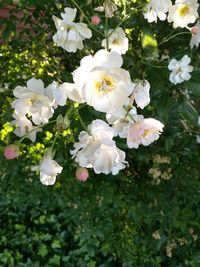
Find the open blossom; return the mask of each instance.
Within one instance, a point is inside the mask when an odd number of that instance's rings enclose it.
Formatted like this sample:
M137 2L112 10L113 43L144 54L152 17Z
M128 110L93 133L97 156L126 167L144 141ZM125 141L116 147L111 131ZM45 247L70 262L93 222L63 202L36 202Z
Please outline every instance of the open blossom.
M122 138L126 138L127 136L128 129L129 125L134 121L131 119L134 119L137 113L137 111L135 107L134 107L128 112L123 108L113 113L109 114L106 115L106 118L109 124L111 124L114 131L114 136L120 135L119 136Z
M33 126L32 122L29 120L28 120L26 116L21 116L15 113L12 115L15 120L14 119L11 123L11 125L15 125L17 126L14 132L18 137L21 137L27 134L27 138L28 138L33 142L35 142L36 138L37 131L38 132L43 131L40 129L34 129Z
M146 6L146 12L142 15L144 15L145 19L147 19L149 23L153 22L157 22L158 17L161 21L165 20L167 16L166 14L169 10L172 5L171 0L150 0L150 1Z
M186 80L187 82L191 77L190 72L194 71L193 70L193 67L190 65L189 64L191 61L190 56L189 58L186 54L180 61L175 60L177 59L172 59L169 64L168 67L168 69L172 71L169 78L170 80L173 84L177 84L181 83Z
M148 81L147 80L143 80L136 83L134 83L134 88L133 92L131 96L131 101L135 101L138 107L142 109L146 107L150 102L150 97L149 93L150 89L150 85Z
M40 175L40 180L42 184L47 185L52 185L54 184L56 180L56 176L62 172L63 167L59 165L56 161L52 159L52 157L51 153L47 153L47 154L43 159L39 167Z
M53 40L57 45L62 47L64 49L69 52L76 52L78 48L79 49L82 50L83 48L83 40L91 38L92 36L90 29L88 29L87 25L83 23L77 23L73 22L76 16L77 10L76 8L65 8L63 13L61 13L62 20L53 15L53 19L57 30L57 33L53 36Z
M156 140L158 140L160 135L163 130L164 125L159 121L152 118L147 118L149 119L144 119L135 123L129 128L128 133L127 140L127 144L129 148L138 148L140 144L141 145L147 146Z
M65 105L68 98L74 101L79 103L83 102L82 96L80 95L78 90L76 88L75 84L71 83L67 83L59 84L58 83L54 81L45 89L45 93L49 98L51 100L54 107L55 108L57 108L57 106L63 106Z
M195 22L198 17L198 9L199 5L197 2L197 0L176 0L175 5L174 5L170 8L168 18L168 22L173 22L173 27L175 28L179 27L183 28L187 26L188 24L193 23Z
M74 150L71 151L71 153L76 162L82 167L93 168L96 174L102 173L107 174L112 172L113 175L117 175L120 170L125 168L126 161L125 160L125 153L117 148L115 142L112 140L114 132L112 128L107 125L104 121L100 120L96 120L88 127L90 134L84 131L79 134L79 142L74 144Z
M195 45L197 49L198 45L199 47L200 41L200 22L198 22L191 30L192 35L190 43L191 48L193 48Z
M115 29L116 30L110 29L108 32L108 46L111 51L114 51L120 54L125 54L127 52L128 48L128 39L125 34L124 30L120 27L119 27ZM106 39L104 39L101 44L102 46L102 47L106 48Z
M133 89L133 85L131 81L129 72L121 68L123 62L122 58L118 53L114 52L108 52L105 50L100 50L93 56L88 56L84 57L81 61L81 66L74 71L73 74L74 83L79 90L81 95L88 105L93 106L97 110L102 112L111 113L123 107L128 101L128 96L132 93Z
M18 86L14 89L13 93L14 95L17 99L13 101L12 106L15 110L15 114L16 113L22 116L28 115L32 117L32 122L33 120L34 124L38 125L42 123L47 123L48 121L53 115L54 110L53 110L51 101L50 100L45 94L44 84L43 84L42 80L33 78L27 81L27 87L24 87Z

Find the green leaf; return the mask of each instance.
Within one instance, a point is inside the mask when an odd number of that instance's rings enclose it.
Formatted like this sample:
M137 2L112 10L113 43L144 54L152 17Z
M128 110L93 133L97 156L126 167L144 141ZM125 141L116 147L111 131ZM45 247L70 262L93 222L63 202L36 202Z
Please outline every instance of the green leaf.
M188 87L189 91L193 93L194 95L199 96L200 96L200 83L196 82L194 82L190 81L189 83L188 81Z
M48 252L47 248L45 244L42 244L38 252L38 256L39 255L42 257L46 256L48 253Z
M187 101L187 102L182 103L180 107L180 111L182 115L183 115L185 119L192 123L196 125L198 120L198 116L199 116L197 111L193 105L192 106L191 102Z

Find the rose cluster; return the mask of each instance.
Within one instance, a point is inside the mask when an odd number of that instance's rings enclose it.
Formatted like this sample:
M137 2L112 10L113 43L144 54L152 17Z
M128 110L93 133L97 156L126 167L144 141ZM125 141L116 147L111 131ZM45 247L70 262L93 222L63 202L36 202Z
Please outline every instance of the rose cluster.
M109 29L101 43L102 49L91 55L86 56L81 59L80 64L72 73L73 83L64 83L60 84L54 81L46 87L41 79L30 78L25 86L17 86L13 92L15 99L11 105L14 110L12 123L15 127L14 133L21 138L16 144L7 147L4 154L7 159L12 159L18 157L20 143L27 137L34 143L37 134L45 125L61 121L62 127L67 128L72 118L71 114L76 108L74 102L80 105L89 105L97 111L105 114L106 121L99 119L93 120L90 125L86 126L79 115L80 121L84 128L79 134L78 139L70 153L78 166L76 178L81 181L86 181L89 175L87 169L92 168L96 174L117 174L128 165L125 152L119 149L114 138L118 136L126 140L127 147L137 149L140 145L147 146L158 139L163 130L164 125L158 120L151 118L144 118L136 109L144 109L150 102L150 83L146 80L132 80L129 72L123 68L123 60L122 55L128 51L128 39L124 31L120 26L115 29ZM162 20L166 19L168 13L168 21L173 23L173 27L185 27L196 20L198 4L195 0L180 0L173 6L170 0L164 1L150 0L146 7L146 12L143 16L150 22L157 21L157 17ZM74 22L77 10L73 8L65 8L61 15L62 19L53 16L57 32L53 37L54 42L68 52L75 52L79 49L83 49L83 41L92 37L92 33L86 24L79 22ZM53 159L56 151L54 145L47 150L40 164L34 169L40 171L40 179L43 184L50 185L55 183L57 175L61 173L63 168ZM189 64L191 60L186 54L180 61L173 59L169 62L168 68L171 72L170 79L172 83L177 84L190 79L190 73L194 69ZM54 110L59 106L63 106L70 102L72 110L68 110L65 117L60 116L55 120L50 120L54 114ZM193 36L191 41L192 47L199 44L199 24L193 30ZM101 20L93 17L91 24L98 25ZM113 7L106 12L107 19L116 8Z

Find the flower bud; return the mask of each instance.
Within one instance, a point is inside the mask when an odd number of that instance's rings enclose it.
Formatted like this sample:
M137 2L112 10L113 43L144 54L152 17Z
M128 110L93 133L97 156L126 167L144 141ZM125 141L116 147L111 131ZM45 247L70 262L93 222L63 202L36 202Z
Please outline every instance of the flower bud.
M5 158L9 160L17 158L19 155L19 151L20 153L18 146L15 145L15 144L11 144L7 146L6 147L4 151L4 154Z
M195 26L195 28L194 26L191 30L191 32L193 35L197 35L200 30L199 28Z
M75 176L76 174L76 179L83 182L87 181L88 177L89 179L89 174L87 169L82 167L78 167L80 168L77 168L76 172Z
M93 16L92 16L91 20L91 24L94 25L99 25L101 20L99 16L95 15Z

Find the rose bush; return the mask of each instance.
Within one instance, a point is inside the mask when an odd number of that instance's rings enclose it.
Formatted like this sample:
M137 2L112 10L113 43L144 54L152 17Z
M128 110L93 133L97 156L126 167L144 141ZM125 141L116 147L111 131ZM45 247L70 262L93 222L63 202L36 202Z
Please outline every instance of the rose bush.
M1 133L2 212L3 238L0 244L1 248L0 261L10 266L14 266L20 262L26 266L52 266L163 266L198 266L198 232L198 213L199 165L199 87L200 75L199 66L198 3L194 0L172 1L103 1L87 1L87 8L84 1L54 2L55 1L30 1L30 5L34 4L34 13L25 12L21 20L27 26L20 32L15 31L15 15L8 21L2 21L3 42L0 48L1 64ZM39 231L40 235L44 225L48 224L46 231L55 232L49 239L38 239L37 256L32 254L31 246L26 251L17 245L17 229L21 228L19 242L23 244L23 236L33 236L28 232L27 223ZM23 208L28 212L28 203L34 203L38 210L37 214L31 209L30 219L19 216L9 229L5 227L13 215ZM20 155L12 161L4 159L6 154L5 146L10 144L18 147ZM56 233L48 222L49 218L43 211L43 207L51 214L57 213L58 217L53 219L56 224ZM13 5L13 15L19 10L28 8L23 1ZM9 241L10 232L14 232L13 247ZM54 185L52 189L39 183L38 175L44 185ZM70 226L61 237L63 230L66 224ZM94 15L99 17L98 23L94 22ZM38 24L32 23L33 17L37 18ZM58 201L49 208L54 198ZM84 175L77 173L81 169L85 171ZM35 197L43 202L38 203L34 202ZM12 210L12 202L16 206L16 210ZM66 238L72 247L66 246ZM26 203L20 195L25 195Z

